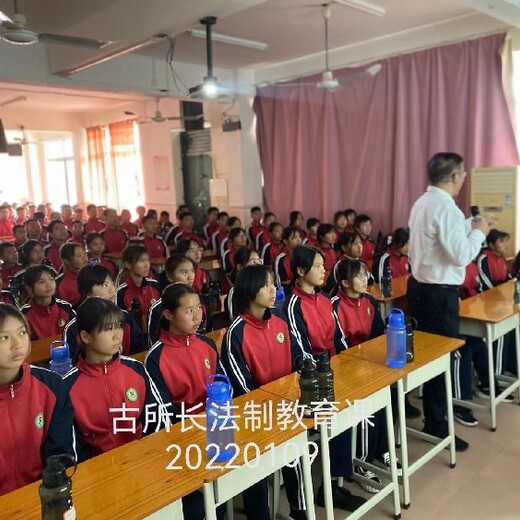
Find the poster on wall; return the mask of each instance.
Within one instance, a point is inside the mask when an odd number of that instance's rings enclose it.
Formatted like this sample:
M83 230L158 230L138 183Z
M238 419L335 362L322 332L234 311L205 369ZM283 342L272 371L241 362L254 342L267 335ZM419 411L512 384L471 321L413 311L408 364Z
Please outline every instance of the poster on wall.
M154 177L155 191L170 191L170 175L168 159L167 155L154 155L153 158L153 167Z

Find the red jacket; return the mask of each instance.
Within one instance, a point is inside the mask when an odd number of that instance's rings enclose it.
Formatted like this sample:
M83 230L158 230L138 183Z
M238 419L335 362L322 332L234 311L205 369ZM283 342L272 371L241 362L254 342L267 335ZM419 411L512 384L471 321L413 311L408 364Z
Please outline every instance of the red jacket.
M62 300L53 298L52 302L48 307L40 305L32 300L20 309L28 321L31 329L31 340L49 337L62 334L66 324L75 317L75 313L70 303Z
M169 256L169 250L164 240L155 236L150 238L148 235L142 235L141 239L144 245L148 252L150 258L156 258L165 257Z
M226 273L229 273L235 269L235 265L234 258L236 251L236 249L230 244L228 249L223 253L222 260L222 264L223 268Z
M91 232L96 232L98 233L105 229L106 223L96 218L91 219L90 217L85 223L84 226L85 234L87 234Z
M175 233L174 238L174 242L176 246L181 240L191 240L196 241L199 247L204 247L204 241L202 237L198 233L194 232L187 232L181 227L176 229L177 233ZM172 234L168 233L167 237ZM172 230L174 229L176 228L172 228Z
M127 233L130 238L135 237L138 235L139 229L134 223L128 222L129 223L124 223L120 224L120 228Z
M119 270L117 264L109 258L102 256L101 258L94 260L89 254L89 262L93 264L97 263L107 268L111 273L114 278L116 277Z
M118 253L122 251L126 245L128 238L128 234L123 230L119 228L116 229L106 228L100 232L105 242L105 253Z
M53 241L52 241L44 247L44 252L45 256L50 262L52 267L58 272L59 272L63 264L63 262L60 256L59 251L61 246L59 246Z
M262 224L254 223L248 226L247 225L246 234L250 242L254 245L256 245L256 239L257 235L266 229Z
M204 410L206 399L206 381L210 375L223 372L220 366L218 353L214 341L204 336L196 334L178 335L162 330L159 340L150 350L145 360L145 365L153 380L166 388L175 407L178 411L181 403L185 403L185 412L201 403L203 406L195 409L190 413L199 414Z
M233 322L224 336L222 347L222 364L232 384L235 396L248 392L260 386L289 374L298 367L303 359L295 342L291 342L291 338L287 322L267 309L263 319L257 319L248 312L240 314Z
M0 223L0 236L4 237L5 236L12 236L13 221L11 220L1 220Z
M375 244L372 239L368 238L366 239L362 239L362 245L363 249L362 251L361 258L367 262L369 262L373 259L375 251Z
M214 222L207 222L203 227L203 233L206 240L211 240L212 235L217 231L219 230L219 226L218 223Z
M379 259L376 265L373 266L373 273L376 281L378 284L389 267L393 278L404 276L410 274L410 268L409 257L406 255L401 255L395 252L392 248L388 248L386 252Z
M13 384L0 386L0 410L2 439L0 443L0 496L42 478L40 473L49 456L64 453L75 454L75 447L73 435L73 412L67 388L59 375L43 368L23 364L20 370L19 379Z
M4 263L0 268L0 272L2 280L2 287L7 288L11 280L15 274L22 270L22 266L20 264L16 264L11 267L6 267Z
M308 294L295 285L290 297L285 301L284 308L288 319L291 335L300 349L300 353L304 358L308 357L319 356L323 350L327 350L331 356L347 348L347 344L334 316L331 300L321 292Z
M333 270L338 258L338 252L331 247L329 248L320 247L318 248L324 256L324 266L325 270L329 273Z
M215 231L211 237L211 241L212 247L216 252L216 254L220 254L220 246L223 241L227 238L228 234L228 232L219 228Z
M463 300L470 297L475 295L481 292L481 285L478 267L476 262L472 261L467 267L466 265L465 278L463 284L461 288L461 299Z
M275 277L275 282L278 287L282 286L282 283L286 281L292 281L293 277L291 266L291 259L290 255L286 252L282 252L275 260L273 268Z
M64 268L63 272L56 277L57 291L57 296L62 300L64 300L74 306L78 304L81 298L77 285L77 273L74 273L69 270Z
M370 295L365 293L360 298L351 298L343 291L339 291L338 296L334 297L332 301L334 312L339 325L346 339L348 346L352 347L375 337L382 335L385 327L379 309L377 301Z
M264 265L273 265L277 257L283 252L285 247L283 243L277 244L269 242L264 245L261 251L260 257L262 258Z
M488 249L485 249L477 260L479 274L483 290L486 290L496 286L510 279L509 268L505 258Z
M195 276L193 284L193 288L197 291L196 292L200 294L203 288L204 284L207 284L211 282L208 272L203 269L199 268L195 268Z
M131 276L128 276L125 282L120 285L117 289L116 296L116 302L119 308L129 311L134 298L137 298L140 304L143 315L147 315L151 306L160 298L160 291L158 282L151 278L144 278L141 286L137 286L134 282Z
M162 426L163 415L165 391L160 391L151 379L141 362L134 359L117 355L111 362L93 365L88 363L81 356L75 367L65 376L64 381L69 390L74 412L74 423L78 448L78 458L80 462L89 458L105 452L159 430ZM114 418L122 418L123 414L126 419L116 423ZM125 412L120 411L123 405L127 406Z
M306 245L310 247L314 247L318 248L318 242L317 238L307 237L302 242L303 245Z

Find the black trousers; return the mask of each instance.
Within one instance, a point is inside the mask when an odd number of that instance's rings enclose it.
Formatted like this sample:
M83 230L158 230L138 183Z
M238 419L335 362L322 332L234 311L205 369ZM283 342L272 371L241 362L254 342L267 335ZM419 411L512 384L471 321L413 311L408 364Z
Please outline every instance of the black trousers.
M460 339L459 330L459 290L455 287L427 284L423 284L410 277L408 284L407 297L411 313L418 323L418 330ZM448 427L446 419L447 408L444 375L440 375L427 382L423 386L423 408L425 420L425 432L442 438L448 435Z
M389 451L388 443L386 414L385 410L379 410L373 414L373 417L369 420L371 424L367 421L364 421L357 426L357 442L356 451L358 459L368 462L373 462L375 459L382 460L383 455Z

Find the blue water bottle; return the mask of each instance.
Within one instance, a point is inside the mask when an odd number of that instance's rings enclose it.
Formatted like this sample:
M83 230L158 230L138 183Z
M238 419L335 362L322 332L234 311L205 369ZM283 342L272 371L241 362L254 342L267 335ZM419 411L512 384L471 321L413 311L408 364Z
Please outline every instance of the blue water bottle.
M236 450L232 445L234 441L233 419L231 386L228 376L217 374L209 376L207 380L206 426L208 450L208 455L213 461L222 462L229 460L234 454Z
M404 318L404 314L402 310L397 308L389 309L388 318L388 324L386 332L387 360L387 366L391 368L403 368L406 363L407 332Z
M53 341L50 346L50 369L63 377L72 367L72 362L68 345L66 342L59 340L57 341Z
M285 300L285 293L284 288L281 286L276 288L275 304L274 307L278 309L282 310Z

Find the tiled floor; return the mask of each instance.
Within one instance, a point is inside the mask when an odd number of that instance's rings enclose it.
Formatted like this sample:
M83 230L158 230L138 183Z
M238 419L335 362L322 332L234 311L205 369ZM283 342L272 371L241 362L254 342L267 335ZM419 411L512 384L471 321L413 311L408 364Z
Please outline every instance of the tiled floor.
M478 427L469 428L456 424L456 433L470 444L469 451L457 454L457 467L451 470L448 465L448 451L438 456L415 473L411 479L411 507L407 510L402 510L402 519L415 520L520 520L520 479L518 478L520 466L520 405L510 403L502 403L498 409L498 425L496 433L489 430L489 415L477 412L474 414L480 422ZM363 518L370 520L393 519L391 496L387 498ZM412 461L421 451L425 443L411 438L409 445ZM321 470L318 460L313 465L313 472L315 489L319 485ZM356 483L345 483L346 488L359 495L367 496ZM288 509L284 490L281 494L281 511L287 515ZM317 520L325 519L324 509L316 507ZM346 517L346 513L337 509L335 519ZM421 408L421 401L412 398L412 402ZM421 423L419 419L410 423L419 428Z

